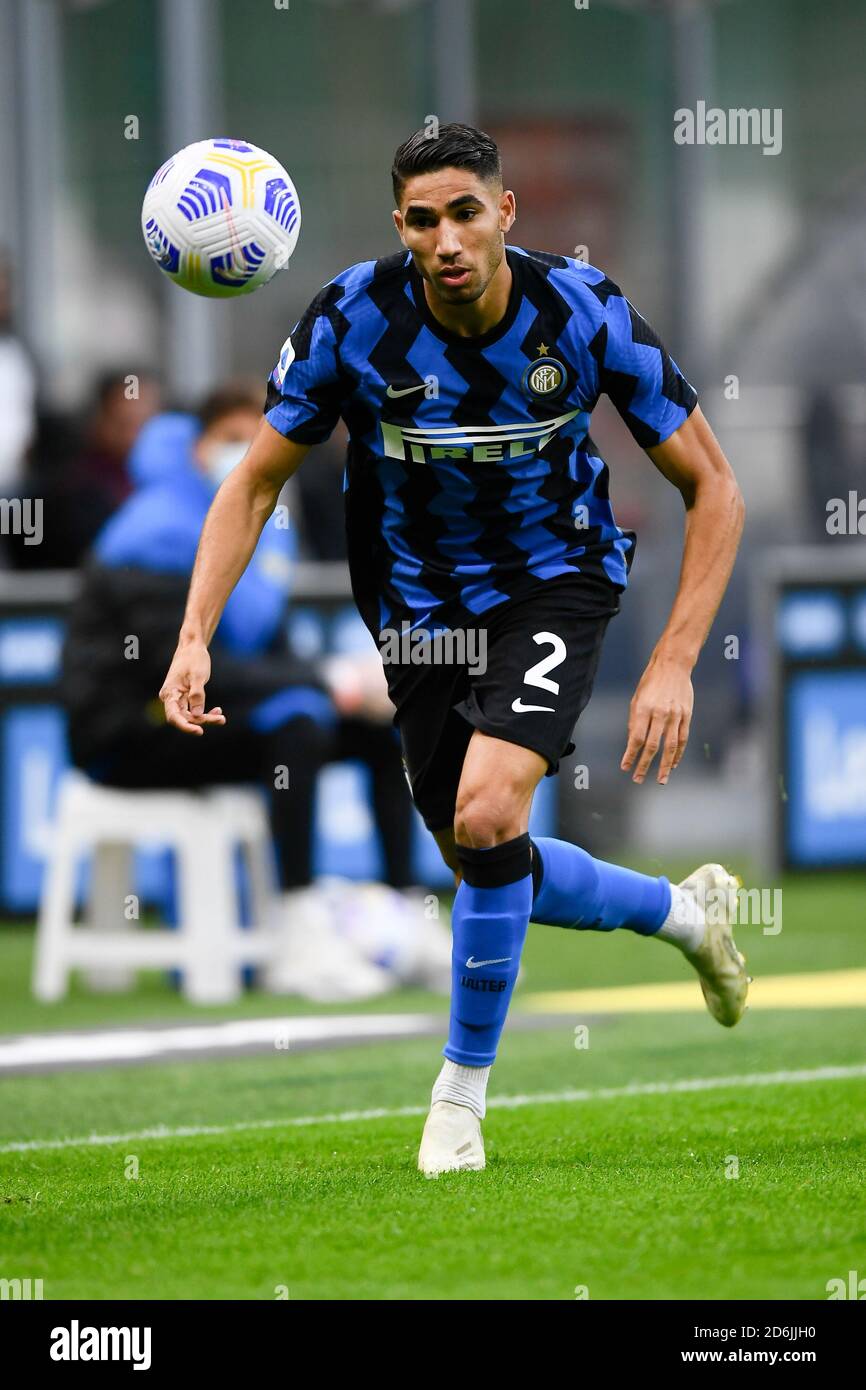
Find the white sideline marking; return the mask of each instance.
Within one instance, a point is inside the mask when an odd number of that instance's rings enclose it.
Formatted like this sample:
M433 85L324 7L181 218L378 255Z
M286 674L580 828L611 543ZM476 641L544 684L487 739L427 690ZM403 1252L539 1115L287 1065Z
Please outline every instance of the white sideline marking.
M866 1078L866 1063L849 1066L830 1066L809 1070L746 1074L736 1076L683 1079L671 1082L641 1083L622 1087L562 1091L524 1095L491 1097L487 1108L517 1109L530 1106L706 1091L731 1087L738 1088ZM91 1146L105 1146L136 1141L227 1135L235 1133L418 1116L427 1115L428 1106L409 1106L241 1122L229 1125L168 1127L162 1126L121 1134L10 1142L0 1146L0 1153L17 1153Z
M313 1041L337 1041L343 1038L375 1037L381 1038L417 1035L429 1022L429 1015L394 1014L390 1015L347 1015L269 1018L230 1021L153 1029L130 1029L68 1033L29 1034L0 1041L0 1071L28 1065L48 1065L56 1063L139 1060L177 1052L234 1050L242 1046L261 1045L291 1047L292 1042Z

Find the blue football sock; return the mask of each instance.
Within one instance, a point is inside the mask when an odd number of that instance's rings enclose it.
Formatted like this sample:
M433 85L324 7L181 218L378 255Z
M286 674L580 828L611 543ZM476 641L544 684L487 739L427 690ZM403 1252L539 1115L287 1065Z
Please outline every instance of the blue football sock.
M456 1063L475 1068L493 1063L518 971L532 903L531 853L527 834L485 850L456 846L462 874L452 910L452 994L448 1042L443 1050L445 1057Z
M596 859L574 844L550 838L532 840L534 899L531 912L532 920L544 924L587 930L609 931L622 927L647 936L657 932L670 911L671 895L669 880L645 875Z

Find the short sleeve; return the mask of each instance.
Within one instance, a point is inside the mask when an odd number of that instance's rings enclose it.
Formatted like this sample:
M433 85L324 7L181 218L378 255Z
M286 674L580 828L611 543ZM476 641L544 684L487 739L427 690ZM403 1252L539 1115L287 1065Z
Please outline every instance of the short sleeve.
M597 394L607 393L638 444L645 449L663 442L683 424L697 404L697 394L668 353L656 332L612 282L606 280L602 322L589 346L597 371Z
M335 302L341 287L328 285L317 295L284 343L277 363L269 379L264 412L269 424L286 437L296 442L311 445L323 442L335 428L350 384L340 364L338 334L343 321Z

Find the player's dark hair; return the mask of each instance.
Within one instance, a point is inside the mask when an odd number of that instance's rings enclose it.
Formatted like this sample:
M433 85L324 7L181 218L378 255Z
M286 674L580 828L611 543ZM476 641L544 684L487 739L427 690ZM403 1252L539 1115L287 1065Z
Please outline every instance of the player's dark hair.
M425 127L417 131L402 144L395 153L391 174L395 201L399 205L405 183L411 177L449 167L468 169L482 179L502 182L501 156L497 145L486 133L460 122L440 126L436 135Z
M203 431L208 429L223 418L240 410L261 412L263 407L263 394L255 383L244 380L239 380L226 383L216 388L204 398L196 412Z

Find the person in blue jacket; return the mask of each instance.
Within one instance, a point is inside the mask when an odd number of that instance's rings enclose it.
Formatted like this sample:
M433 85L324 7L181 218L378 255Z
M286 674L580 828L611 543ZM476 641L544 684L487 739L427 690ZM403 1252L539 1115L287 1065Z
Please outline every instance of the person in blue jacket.
M388 978L332 929L323 906L311 889L314 792L317 775L326 761L359 756L368 763L390 882L400 888L409 882L409 803L396 742L390 725L348 715L344 695L323 672L291 651L285 631L296 541L287 506L278 507L266 525L250 563L227 604L214 639L212 687L232 717L208 741L188 739L165 723L161 704L154 694L173 650L203 521L218 486L243 456L258 425L262 401L246 385L229 385L210 394L197 415L177 412L158 415L143 428L128 462L135 491L98 533L72 610L64 654L64 679L72 761L95 780L126 788L185 788L258 781L267 792L283 903L285 950L266 980L270 987L322 1000L365 997L385 989Z

